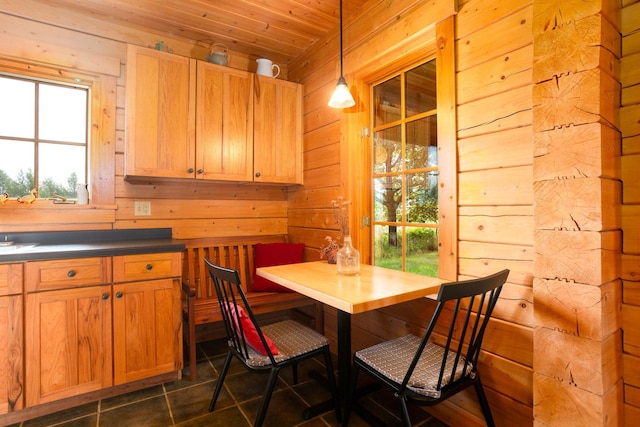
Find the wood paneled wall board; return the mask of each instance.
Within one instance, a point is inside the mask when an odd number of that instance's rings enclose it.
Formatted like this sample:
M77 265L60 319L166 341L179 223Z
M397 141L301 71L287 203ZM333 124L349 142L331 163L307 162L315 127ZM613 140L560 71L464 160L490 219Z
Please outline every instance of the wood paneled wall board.
M640 204L623 204L621 207L621 227L624 231L623 240L622 252L628 254L640 255Z
M191 239L207 237L222 237L270 235L285 235L287 232L287 222L286 218L237 218L235 219L192 219L170 220L126 220L118 221L115 225L115 229L152 228L172 228L172 236L176 239Z
M493 243L533 245L533 206L460 206L459 211L459 239L465 241L475 241Z
M625 56L620 59L620 78L623 88L631 87L640 83L640 52L635 53L631 54ZM638 33L640 34L640 29ZM640 51L640 46L638 48ZM638 38L640 39L639 35Z
M340 164L334 164L318 169L304 171L304 179L305 185L314 188L320 186L327 186L332 187L340 185ZM346 200L349 196L344 194L343 196Z
M638 168L640 160L640 154L636 154L632 155L621 156L621 177L623 184L623 204L640 204L640 168Z
M489 322L485 334L482 347L483 351L493 353L512 361L523 365L527 367L531 367L533 363L533 355L534 351L532 343L533 339L533 332L532 328L517 325L497 319L492 318ZM506 390L501 391L506 392Z
M628 304L622 304L622 318L624 333L623 345L625 353L640 357L640 326L636 320L640 315L640 307Z
M462 71L458 72L456 90L457 102L461 104L501 93L522 86L530 86L532 82L533 45L527 45L523 47Z
M460 206L469 205L481 205L485 206L496 205L502 205L508 202L509 205L532 205L533 195L531 183L532 179L532 166L521 166L517 167L460 173L458 179L459 202Z
M458 171L462 172L528 165L532 165L532 142L530 125L502 131L465 138L458 140Z
M529 126L532 122L532 103L530 86L524 86L512 90L458 106L457 110L458 116L458 138L461 139L478 135L495 133L503 130Z
M479 358L479 370L482 382L484 387L492 389L497 392L508 390L508 396L518 402L531 406L533 402L533 389L532 372L531 368L514 362L493 353L482 351Z
M640 104L640 83L630 87L623 87L621 97L621 105L624 109L625 106L630 106L634 104ZM624 86L624 80L623 83Z
M120 220L171 219L177 220L186 218L197 219L246 218L287 218L287 206L286 201L256 200L203 200L177 199L158 199L148 200L151 204L151 217L140 217L135 215L135 199L119 199L116 214L116 220Z
M491 25L509 15L531 6L532 0L512 0L507 2L477 1L472 0L466 1L459 0L459 11L456 18L456 39L461 39L472 33ZM467 2L469 7L466 6Z
M457 47L457 71L463 71L473 66L491 59L496 58L517 50L532 43L531 25L533 14L533 6L528 6L503 17L499 20L488 25L458 40ZM484 5L490 8L495 2Z
M3 43L0 49L0 54L11 57L36 63L53 65L64 68L82 70L107 75L118 76L120 72L120 61L125 55L124 45L110 40L103 39L85 34L80 38L76 32L50 26L0 13L0 25L3 29ZM7 12L5 3L2 12ZM29 10L28 15L36 10ZM12 2L16 5L22 2ZM78 54L80 50L82 54Z
M623 138L634 137L640 135L640 124L637 119L640 115L640 104L635 104L620 108L620 129L622 133Z

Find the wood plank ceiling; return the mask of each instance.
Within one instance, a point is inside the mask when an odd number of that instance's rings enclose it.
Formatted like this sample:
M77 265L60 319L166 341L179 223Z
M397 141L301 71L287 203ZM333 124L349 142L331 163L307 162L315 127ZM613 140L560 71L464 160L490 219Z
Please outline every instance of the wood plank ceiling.
M214 43L223 43L229 50L245 54L251 58L267 57L278 63L287 64L327 33L337 28L339 24L339 0L56 0L54 4L49 0L36 0L32 3L42 3L43 7L55 7L57 14L41 14L37 20L66 28L89 32L83 27L82 16L116 26L126 26L133 29L158 34L158 41L168 36L208 46ZM357 12L367 0L343 0L343 15L346 21L348 15Z

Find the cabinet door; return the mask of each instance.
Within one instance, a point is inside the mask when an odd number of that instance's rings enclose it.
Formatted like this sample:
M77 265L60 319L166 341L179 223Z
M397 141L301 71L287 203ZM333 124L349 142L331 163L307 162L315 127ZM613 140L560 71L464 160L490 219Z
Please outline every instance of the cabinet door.
M23 356L22 303L23 299L22 295L0 297L0 366L4 368L0 370L0 414L11 412L22 409L23 405Z
M254 182L261 182L292 184L303 184L303 165L302 150L303 146L302 109L303 86L296 83L255 75L254 100Z
M114 315L114 351L115 383L120 384L182 369L182 329L180 299L180 281L176 279L163 279L114 285L113 311Z
M110 286L95 286L26 294L25 333L26 377L26 405L31 406L102 389L112 385L112 339Z
M196 178L214 180L252 181L253 169L253 108L252 103L253 75L247 72L199 61L197 65L196 150Z
M188 178L194 176L195 156L195 137L194 133L195 113L195 60L151 49L129 45L127 55L126 106L125 175L130 176L164 177L171 178Z

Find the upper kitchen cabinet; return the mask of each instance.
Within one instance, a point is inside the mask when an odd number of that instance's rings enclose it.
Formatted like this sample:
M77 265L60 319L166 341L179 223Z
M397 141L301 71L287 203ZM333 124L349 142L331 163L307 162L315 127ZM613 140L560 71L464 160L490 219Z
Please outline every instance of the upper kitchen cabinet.
M173 178L189 178L194 176L195 140L195 68L192 64L195 60L151 49L129 45L127 56L125 175L134 176Z
M141 47L129 46L127 61L125 175L129 177L192 178L203 180L284 184L302 184L302 135L302 86L291 82L255 75L248 72Z
M253 181L253 104L252 100L253 84L253 74L205 62L197 61L197 87L196 151L197 179L241 181Z
M272 182L286 184L302 184L303 165L302 149L303 145L302 112L303 86L296 83L255 75L254 96L254 182Z

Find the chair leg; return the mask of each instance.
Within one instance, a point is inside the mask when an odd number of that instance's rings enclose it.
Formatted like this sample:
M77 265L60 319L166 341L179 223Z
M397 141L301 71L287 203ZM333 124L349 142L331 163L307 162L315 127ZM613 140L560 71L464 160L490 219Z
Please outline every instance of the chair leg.
M215 390L209 405L209 412L212 412L214 408L218 398L223 385L224 380L229 369L233 356L231 352L228 352L221 372L216 384Z
M324 352L325 359L325 363L327 371L327 377L329 384L331 394L334 405L336 420L340 423L342 418L340 404L334 372L331 356L330 349L327 345Z
M474 386L481 408L483 414L488 427L494 427L495 425L490 408L479 377L476 377L476 381L474 382Z
M264 421L266 414L270 401L279 373L279 369L273 368L270 372L268 382L257 414L256 419L254 422L254 427L261 427Z
M401 410L403 426L406 427L411 427L412 425L407 405L407 398L404 396L398 396L401 403Z
M356 391L359 371L359 367L355 362L352 366L352 372L348 394L346 397L344 412L343 411L342 427L347 427L349 423L350 414L355 398Z

